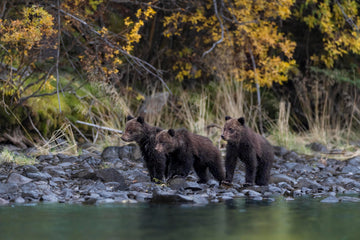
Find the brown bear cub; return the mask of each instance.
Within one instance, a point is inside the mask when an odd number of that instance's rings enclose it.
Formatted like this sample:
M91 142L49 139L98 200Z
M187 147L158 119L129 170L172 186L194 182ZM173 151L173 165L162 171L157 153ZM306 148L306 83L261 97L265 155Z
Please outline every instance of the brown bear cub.
M198 183L206 183L208 180L207 170L211 171L210 172L219 183L224 180L224 171L220 152L213 144L209 138L191 133L185 129L173 130L175 129L169 129L168 131L164 130L157 134L156 139L156 145L155 149L161 153L166 153L169 157L169 177L178 176L186 177L189 173L193 165L195 171L199 178Z
M225 117L226 122L223 129L222 137L226 142L227 140L225 165L226 173L225 183L231 183L233 178L234 172L238 158L245 163L246 172L245 173L245 185L254 185L254 183L258 185L268 185L270 177L270 172L274 158L273 146L262 136L256 133L245 124L245 119L243 118L234 119L228 116Z
M164 181L166 176L166 162L167 160L166 155L155 150L155 140L156 134L163 129L157 127L151 126L145 122L143 118L141 117L134 118L128 115L124 133L121 138L123 141L128 142L135 141L139 146L148 170L150 175L151 181Z

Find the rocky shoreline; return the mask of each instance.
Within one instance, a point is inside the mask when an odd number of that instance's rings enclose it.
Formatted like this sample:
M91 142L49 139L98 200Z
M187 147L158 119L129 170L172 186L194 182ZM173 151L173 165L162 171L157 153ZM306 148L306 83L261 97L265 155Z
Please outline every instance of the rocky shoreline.
M245 175L241 163L237 168L234 176L233 187L219 186L216 180L211 180L206 184L198 184L196 175L192 172L186 179L178 178L172 179L166 184L156 184L151 182L143 163L139 149L136 145L131 144L120 147L108 147L101 153L84 151L80 156L69 156L61 154L38 156L34 165L25 165L21 166L0 159L0 205L8 205L44 202L85 204L134 203L142 202L161 203L174 203L202 205L215 202L221 202L237 198L245 198L257 201L275 201L276 197L282 196L287 200L305 196L316 197L322 202L326 203L349 202L360 202L360 156L341 161L329 158L325 160L319 156L302 156L281 147L276 147L275 161L271 173L271 183L266 187L254 186L245 188L241 186L245 181Z

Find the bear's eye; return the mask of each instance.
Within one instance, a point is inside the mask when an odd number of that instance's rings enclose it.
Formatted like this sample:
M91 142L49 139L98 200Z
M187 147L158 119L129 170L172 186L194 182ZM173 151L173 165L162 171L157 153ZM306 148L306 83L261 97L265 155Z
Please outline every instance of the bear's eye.
M231 128L228 129L232 134L233 130L232 128Z

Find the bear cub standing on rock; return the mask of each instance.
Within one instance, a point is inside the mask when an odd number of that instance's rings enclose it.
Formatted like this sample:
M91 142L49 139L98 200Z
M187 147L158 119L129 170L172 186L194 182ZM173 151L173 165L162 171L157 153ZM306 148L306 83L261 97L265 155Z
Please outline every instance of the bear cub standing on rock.
M166 155L155 150L155 140L156 134L163 129L157 127L151 126L145 122L142 117L133 118L132 116L128 116L127 121L124 132L121 138L123 141L128 142L135 141L139 146L150 175L151 181L155 181L157 180L164 181L166 176L166 162L167 160Z
M221 137L227 142L226 151L226 157L225 161L226 175L225 181L231 184L238 157L245 165L246 169L245 176L245 185L254 185L254 183L258 185L268 185L270 177L270 172L274 158L273 146L262 136L256 133L245 124L245 120L243 117L236 119L226 116L225 119L226 120Z
M211 171L210 172L219 183L224 179L224 172L220 152L213 144L209 138L191 133L185 129L173 130L175 129L169 129L168 131L164 130L157 134L156 139L156 145L155 149L161 153L164 153L168 155L170 159L169 166L169 177L172 177L176 175L186 177L190 171L193 165L195 171L199 178L199 183L206 183L208 180L207 170Z

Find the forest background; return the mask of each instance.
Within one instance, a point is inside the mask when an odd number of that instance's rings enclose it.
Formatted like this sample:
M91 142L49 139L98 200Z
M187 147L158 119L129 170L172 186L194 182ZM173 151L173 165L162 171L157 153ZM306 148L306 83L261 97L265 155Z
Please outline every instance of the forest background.
M98 147L121 144L118 133L99 129L75 122L82 121L115 129L124 129L126 115L144 116L149 123L166 128L186 127L191 131L208 136L217 142L222 131L215 126L222 126L226 115L234 117L244 116L249 126L268 137L272 143L306 153L305 145L311 142L319 142L329 147L356 149L359 145L360 127L359 91L360 83L360 19L359 15L360 3L354 0L280 0L274 1L256 0L213 0L191 1L156 0L152 1L130 0L47 0L41 1L19 0L2 0L0 4L0 143L12 143L22 147L35 146L49 152L65 144L64 152L78 153L84 144L94 144Z

